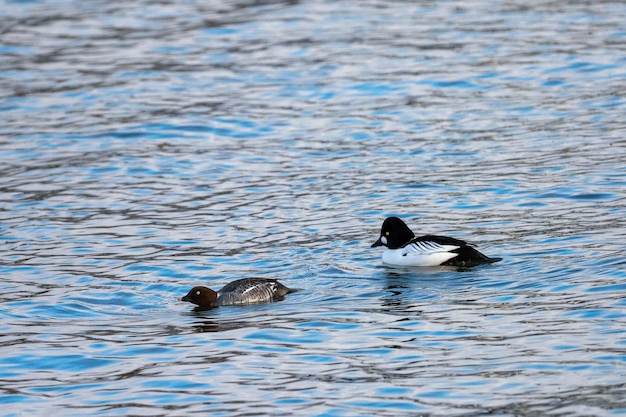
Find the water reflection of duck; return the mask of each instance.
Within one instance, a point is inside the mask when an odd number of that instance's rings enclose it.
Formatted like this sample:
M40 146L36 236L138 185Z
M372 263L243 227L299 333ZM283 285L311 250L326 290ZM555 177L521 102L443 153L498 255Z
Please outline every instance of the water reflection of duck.
M441 265L458 266L469 266L499 262L503 258L492 258L483 254L464 241L450 237L431 235L416 237L409 227L400 219L396 217L389 217L383 223L379 238L371 247L386 246L382 256L384 264L396 266L437 266Z
M184 296L178 300L189 302L202 307L212 307L228 305L241 305L277 301L293 291L274 279L254 278L238 279L228 284L218 291L202 286L197 286L193 288Z

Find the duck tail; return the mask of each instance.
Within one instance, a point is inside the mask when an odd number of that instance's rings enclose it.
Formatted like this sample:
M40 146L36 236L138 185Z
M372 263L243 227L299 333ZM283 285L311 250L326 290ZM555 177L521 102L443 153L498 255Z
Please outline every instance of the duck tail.
M503 258L493 257L489 257L480 252L474 248L470 246L463 246L451 252L459 253L457 256L442 264L442 265L457 266L470 266L484 264L489 264L501 261Z

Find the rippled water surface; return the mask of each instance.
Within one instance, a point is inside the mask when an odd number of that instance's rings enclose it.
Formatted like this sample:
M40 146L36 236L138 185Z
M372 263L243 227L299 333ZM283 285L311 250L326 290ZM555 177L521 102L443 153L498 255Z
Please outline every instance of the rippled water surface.
M626 415L626 209L626 4L622 2L358 1L33 1L0 1L0 401L3 415L322 415L326 416L471 415ZM465 270L440 268L396 270L381 266L381 250L371 248L384 217L401 215L417 233L440 233L471 241L487 254L505 258L498 264ZM176 300L195 284L218 288L235 279L252 276L277 278L297 291L278 303L200 311Z

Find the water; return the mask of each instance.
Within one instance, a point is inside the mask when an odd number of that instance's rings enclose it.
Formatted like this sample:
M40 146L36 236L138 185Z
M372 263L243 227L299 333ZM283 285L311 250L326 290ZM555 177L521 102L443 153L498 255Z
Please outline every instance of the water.
M626 415L625 211L626 5L619 2L295 2L95 2L2 0L0 23L0 290L0 401L3 415L366 415ZM440 233L472 241L486 254L505 258L496 265L465 270L441 269L394 270L381 266L381 251L371 248L384 217L400 214L417 233ZM298 290L279 303L198 311L176 299L198 283L215 287L248 276L273 277Z

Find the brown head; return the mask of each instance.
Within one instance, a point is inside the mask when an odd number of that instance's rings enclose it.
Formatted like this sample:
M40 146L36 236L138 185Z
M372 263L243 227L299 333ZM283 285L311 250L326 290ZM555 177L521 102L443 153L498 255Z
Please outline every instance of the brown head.
M204 307L212 306L216 301L217 299L217 292L206 287L202 286L196 286L190 290L187 294L179 299L180 301L184 301L188 302Z

